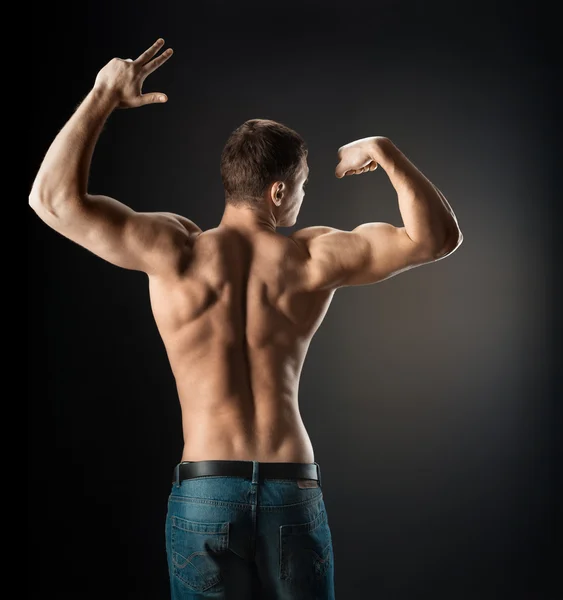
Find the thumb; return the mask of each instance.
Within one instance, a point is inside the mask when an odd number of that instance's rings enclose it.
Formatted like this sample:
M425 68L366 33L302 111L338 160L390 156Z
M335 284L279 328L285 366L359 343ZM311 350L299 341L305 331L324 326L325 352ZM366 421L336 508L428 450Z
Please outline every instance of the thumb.
M140 106L149 105L147 104L163 103L167 102L168 98L165 94L157 92L146 94L141 94L137 105Z
M349 170L344 161L340 161L336 167L335 172L335 176L338 178L343 178L346 173Z

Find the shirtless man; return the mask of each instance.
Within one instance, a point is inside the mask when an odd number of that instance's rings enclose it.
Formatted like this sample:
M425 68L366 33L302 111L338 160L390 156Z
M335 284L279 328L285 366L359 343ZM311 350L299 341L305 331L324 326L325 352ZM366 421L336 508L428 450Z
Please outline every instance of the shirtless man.
M220 158L226 205L220 225L204 232L187 217L166 212L140 213L109 197L87 193L87 185L92 153L105 121L113 110L167 101L164 93L141 94L144 79L172 56L171 48L158 55L164 43L161 38L135 60L114 58L97 74L93 88L57 136L45 156L29 196L30 206L48 226L112 264L147 273L153 314L167 352L181 404L184 445L180 463L174 468L165 532L172 598L334 598L332 539L321 489L320 468L299 412L298 393L300 373L310 341L325 316L336 289L347 286L372 284L450 255L463 241L457 220L444 196L386 136L367 137L342 146L338 151L337 177L368 172L381 166L397 192L404 227L379 222L361 224L350 232L322 226L304 228L284 237L275 228L295 225L309 173L306 144L296 131L267 119L250 119L231 134Z

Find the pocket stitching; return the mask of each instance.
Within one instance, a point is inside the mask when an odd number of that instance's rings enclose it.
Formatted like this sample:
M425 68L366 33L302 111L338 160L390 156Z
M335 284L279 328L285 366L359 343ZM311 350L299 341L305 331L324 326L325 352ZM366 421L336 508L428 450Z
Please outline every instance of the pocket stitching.
M176 537L179 532L188 532L194 534L199 534L215 536L218 535L222 537L215 540L216 544L214 548L217 553L221 553L228 549L229 541L229 522L211 523L190 521L186 519L172 515L171 520L171 557L173 565L173 573L176 579L190 589L198 591L204 591L222 581L221 573L206 576L192 561L192 557L199 555L209 556L206 551L195 551L187 558L177 551L177 541ZM185 570L188 564L197 572L200 581L188 580L185 576ZM178 524L192 524L195 528L181 527ZM202 531L197 531L198 525L204 528L209 528L212 530ZM178 556L185 560L182 563L177 560ZM183 569L182 573L178 572L178 569Z
M314 549L310 548L304 549L312 554L315 565L315 571L318 577L324 576L325 571L329 568L331 561L331 556L332 536L328 522L326 510L322 509L320 513L312 520L306 523L300 524L290 524L280 526L280 554L279 575L280 579L290 580L287 567L291 553L286 547L285 538L312 532L326 524L328 537L328 543L322 548L322 556L317 553Z
M318 515L312 520L306 523L300 524L288 524L280 526L282 536L287 535L292 535L296 534L307 533L313 531L323 524L327 519L326 509L321 509Z
M183 531L199 534L206 534L217 535L227 533L229 528L229 522L203 522L191 521L182 517L171 515L172 522L172 526ZM202 529L201 531L197 529Z

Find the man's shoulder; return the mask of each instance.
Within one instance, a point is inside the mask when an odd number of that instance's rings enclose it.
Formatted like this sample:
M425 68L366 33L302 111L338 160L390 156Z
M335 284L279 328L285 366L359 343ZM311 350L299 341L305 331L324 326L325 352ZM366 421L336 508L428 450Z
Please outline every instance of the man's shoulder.
M175 213L167 212L161 212L158 214L174 219L178 222L185 228L188 233L193 234L198 234L202 233L202 229L194 222L186 217Z
M303 250L308 253L308 247L310 242L321 235L337 231L340 230L327 226L312 226L297 230L288 236L295 244Z
M298 230L297 230L288 236L296 241L303 241L305 242L326 233L328 233L339 230L332 227L326 226L311 226Z

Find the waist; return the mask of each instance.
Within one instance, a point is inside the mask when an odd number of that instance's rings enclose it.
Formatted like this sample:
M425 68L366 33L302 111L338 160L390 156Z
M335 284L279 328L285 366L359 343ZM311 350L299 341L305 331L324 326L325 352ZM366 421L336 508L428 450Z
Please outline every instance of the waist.
M181 461L174 469L172 483L179 483L184 480L199 477L228 476L245 478L255 482L259 482L265 479L310 479L317 480L321 486L320 466L315 462L265 462L253 460L202 460L200 461Z
M272 462L314 463L314 453L311 441L298 412L289 418L258 423L231 415L219 415L213 418L199 414L193 419L188 411L183 411L183 429L184 447L180 461L225 460Z

